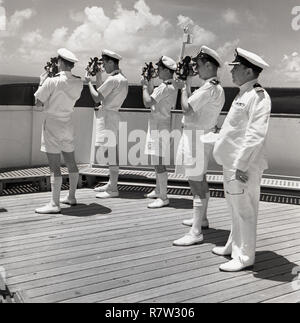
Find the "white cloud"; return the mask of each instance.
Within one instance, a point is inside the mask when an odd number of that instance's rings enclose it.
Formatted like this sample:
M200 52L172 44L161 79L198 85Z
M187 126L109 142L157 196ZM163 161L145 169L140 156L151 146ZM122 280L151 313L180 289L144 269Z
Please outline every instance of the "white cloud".
M7 29L10 34L16 34L18 31L23 25L25 21L30 19L35 15L35 11L33 9L29 9L28 7L28 9L17 11L9 18Z
M209 45L216 40L216 35L212 32L195 23L190 17L178 16L177 23L173 24L164 17L153 13L145 0L137 0L131 9L123 8L120 2L116 2L114 16L108 16L102 7L87 7L81 12L70 11L69 19L78 23L74 29L59 26L52 32L51 37L45 37L39 29L23 35L17 54L22 61L29 61L41 67L50 57L55 54L58 47L66 47L75 52L81 61L77 66L78 72L83 71L90 56L99 56L102 49L107 48L119 52L124 58L122 68L131 80L138 81L141 68L146 61L154 61L162 55L167 55L177 59L180 53L182 44L183 26L189 25L194 37L194 45L188 46L187 51L194 51L201 45L205 44ZM33 13L25 12L21 15L16 13L13 20L29 19Z
M226 23L231 24L239 24L240 22L237 12L235 10L228 8L224 13L223 11L222 17Z
M51 44L52 44L57 47L64 46L68 32L68 28L66 27L62 27L57 29L53 32L51 40Z
M222 58L224 62L231 62L234 58L235 53L235 49L239 46L240 40L238 39L235 40L230 42L227 42L222 46L217 49L217 51Z
M182 28L181 29L187 26L188 26L190 30L193 35L193 45L196 46L200 46L204 44L209 44L216 40L216 35L212 32L206 30L202 27L196 24L195 23L191 18L182 15L178 15L178 23L177 25Z
M300 75L300 56L298 52L295 52L289 55L284 55L279 70L281 75L284 75L287 79L287 81L294 81L298 83L299 83Z

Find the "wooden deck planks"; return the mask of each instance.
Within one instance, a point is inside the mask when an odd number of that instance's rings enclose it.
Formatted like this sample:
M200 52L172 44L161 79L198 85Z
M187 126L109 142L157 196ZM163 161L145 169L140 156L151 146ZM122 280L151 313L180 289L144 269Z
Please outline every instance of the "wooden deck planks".
M261 203L261 208L258 233L258 254L255 272L246 272L234 274L226 274L218 272L218 266L226 260L211 254L212 246L224 244L229 233L230 221L224 199L211 199L209 212L212 229L205 232L205 244L189 248L177 248L172 246L172 241L189 230L181 225L181 221L191 215L192 202L190 197L172 196L171 207L155 211L147 209L147 201L140 193L122 193L121 198L102 201L95 200L93 190L81 190L77 192L81 203L77 208L65 208L62 215L42 216L34 214L33 210L44 203L49 197L49 193L42 193L12 197L0 197L1 208L8 210L0 214L0 266L4 266L7 272L9 286L13 291L22 290L31 301L38 302L228 302L232 301L257 302L288 300L295 301L298 294L292 289L292 280L296 278L291 274L294 267L300 264L300 207L287 205L268 203Z

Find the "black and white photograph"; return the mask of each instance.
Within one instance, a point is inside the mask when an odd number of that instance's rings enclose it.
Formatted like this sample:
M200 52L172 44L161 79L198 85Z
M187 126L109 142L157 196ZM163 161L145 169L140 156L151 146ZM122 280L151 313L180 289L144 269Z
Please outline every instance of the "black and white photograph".
M201 319L204 303L300 303L300 0L51 0L0 0L0 303L101 303L99 318L104 321L116 320Z

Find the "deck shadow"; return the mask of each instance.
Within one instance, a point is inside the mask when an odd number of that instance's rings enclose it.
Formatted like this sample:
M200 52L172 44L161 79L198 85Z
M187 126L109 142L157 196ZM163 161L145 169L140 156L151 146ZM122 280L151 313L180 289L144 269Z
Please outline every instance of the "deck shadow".
M268 276L263 272L264 268L261 266L260 270L256 272L257 268L259 264L258 262L254 267L253 272L254 272L253 276L260 279L273 281L287 283L292 283L297 277L297 273L293 273L294 268L299 268L299 264L293 263L283 256L271 251L262 251L256 253L256 258L261 258L270 259L272 262L272 266L275 272ZM287 267L284 273L280 270L282 266ZM276 267L278 267L278 272L276 275Z
M93 203L88 205L86 204L77 204L76 206L68 208L64 208L61 210L61 214L66 216L81 217L86 217L98 215L106 215L112 213L111 209L99 204Z
M204 238L204 242L213 244L214 246L211 248L216 247L220 247L225 246L226 243L230 234L230 230L227 230L210 228L208 230L204 230L202 231Z
M187 209L192 210L193 208L193 201L191 199L181 198L180 199L176 198L169 198L170 204L168 207L168 208L181 209L185 210Z
M4 208L0 208L0 213L4 213L8 212L7 209Z
M118 199L122 199L135 200L148 199L144 197L144 194L147 194L145 193L133 191L132 192L124 191L120 191L120 197L119 195Z

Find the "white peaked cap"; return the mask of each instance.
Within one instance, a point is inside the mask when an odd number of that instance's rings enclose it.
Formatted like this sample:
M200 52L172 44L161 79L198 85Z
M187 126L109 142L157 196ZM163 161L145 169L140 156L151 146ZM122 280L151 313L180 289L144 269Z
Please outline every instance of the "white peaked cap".
M197 61L199 58L204 57L207 55L211 57L218 63L221 68L223 64L223 63L218 53L214 50L206 46L202 46L200 49L200 50L195 58L192 59L195 61Z
M262 69L269 67L269 64L264 61L261 57L254 53L240 48L237 48L236 51L236 58L234 62L229 64L230 65L234 65L241 64L244 62L239 59L241 58L249 62L253 65L258 67Z
M171 70L176 71L177 69L177 63L171 58L167 56L162 56L162 57L158 63L155 65L157 65L161 62L163 65Z
M67 49L65 48L60 48L57 52L59 56L66 60L70 62L75 63L79 61L77 57L75 56L76 55Z
M120 61L121 59L122 61L122 56L110 50L105 49L105 50L102 51L102 57L103 55L111 57Z

